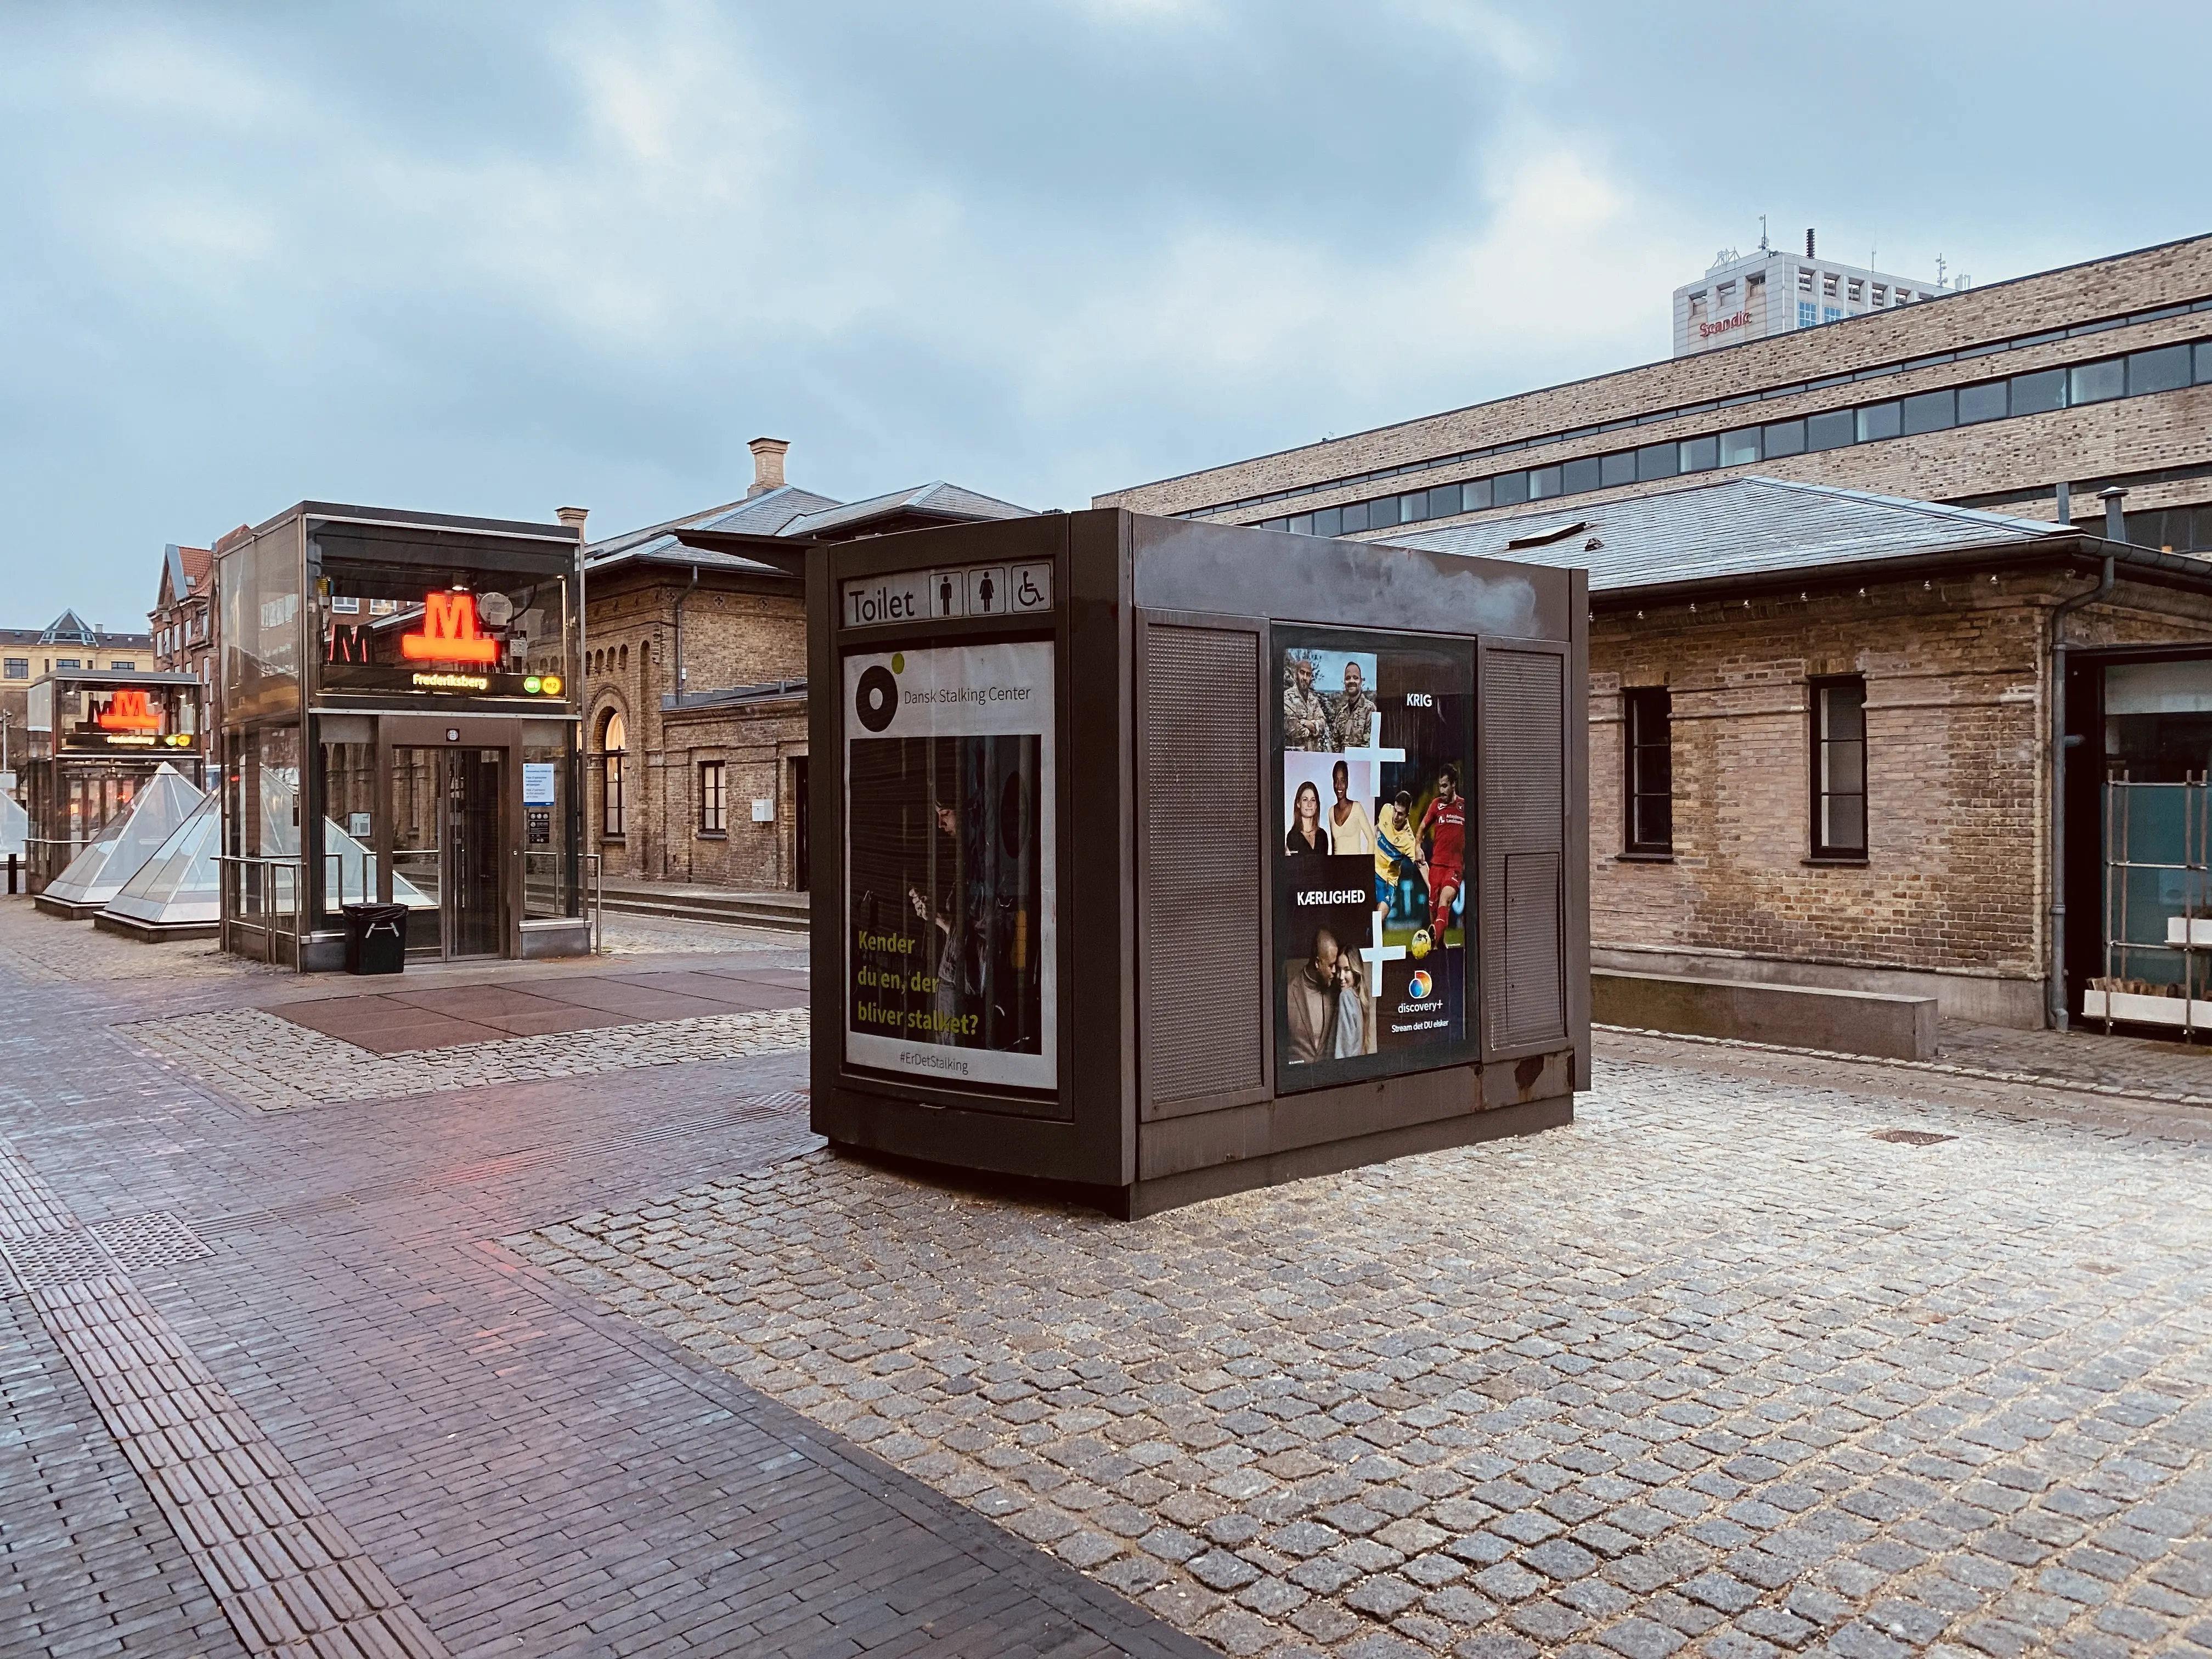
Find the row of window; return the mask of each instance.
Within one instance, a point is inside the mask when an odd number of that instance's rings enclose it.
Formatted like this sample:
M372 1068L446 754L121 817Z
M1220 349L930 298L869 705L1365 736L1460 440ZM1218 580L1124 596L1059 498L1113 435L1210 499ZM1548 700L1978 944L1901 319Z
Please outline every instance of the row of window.
M209 629L209 613L204 610L193 614L187 623L175 623L166 626L156 635L155 642L157 654L173 655L189 643L198 643L207 640Z
M612 672L627 672L628 647L625 643L617 648L611 647L594 650L590 653L589 670L593 675Z
M10 657L0 659L0 676L7 679L29 679L31 673L31 659ZM43 672L49 673L98 668L97 662L70 658L48 659ZM137 665L135 659L110 661L110 672L137 672Z
M2148 308L2063 328L2049 329L1875 365L1847 373L1771 386L1724 398L1650 410L1603 422L1536 434L1485 447L1366 471L1182 511L1176 517L1204 518L1285 500L1334 491L1357 483L1436 470L1489 457L1754 403L1789 397L1833 385L1863 382L1921 369L2154 322L2191 313L2212 312L2212 296L2203 299Z
M1809 855L1814 859L1858 862L1868 852L1867 771L1864 679L1855 675L1814 679L1810 684L1811 738L1809 747ZM1665 688L1624 689L1624 851L1631 857L1667 857L1673 853L1671 726L1671 695Z
M1782 458L2212 383L2212 339L2040 371L1600 455L1263 521L1258 527L1330 537Z
M1874 308L1902 307L1914 301L1914 289L1899 284L1893 292L1887 282L1869 282L1864 277L1844 277L1836 271L1817 271L1812 267L1799 267L1796 272L1797 290L1809 295L1815 292L1816 276L1820 293L1828 300L1844 300L1850 306L1865 307L1870 302ZM1736 280L1732 278L1720 282L1711 290L1694 290L1687 295L1687 310L1692 321L1705 313L1709 291L1713 312L1725 317L1738 305ZM1755 297L1751 290L1765 286L1765 274L1754 272L1744 278L1741 301L1747 307ZM1800 326L1811 325L1816 310L1813 303L1799 302ZM1844 314L1839 307L1826 307L1828 320L1834 320ZM1918 301L1929 301L1937 295L1920 290Z
M2127 513L2124 516L2126 541L2135 545L2178 552L2212 550L2212 507L2183 508Z
M609 735L615 742L602 756L602 835L608 838L621 838L626 835L625 776L627 755L619 744L623 734L618 717L611 717ZM728 830L726 762L709 761L699 763L699 831L708 834L724 834Z

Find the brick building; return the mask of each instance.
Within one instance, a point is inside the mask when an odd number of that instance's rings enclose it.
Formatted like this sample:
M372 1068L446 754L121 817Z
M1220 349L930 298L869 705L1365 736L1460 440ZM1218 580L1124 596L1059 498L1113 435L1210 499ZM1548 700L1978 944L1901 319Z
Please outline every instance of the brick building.
M1504 520L1400 532L1395 541L1436 550L1583 567L1590 571L1590 840L1593 963L1601 968L1934 995L1946 1016L2021 1027L2043 1024L2063 926L2063 1005L2079 1019L2092 981L2107 975L2104 792L2109 777L2202 775L2212 757L2212 560L2112 542L2037 520L1750 477L1566 506ZM2068 748L2062 814L2054 733L2062 654ZM2167 918L2136 916L2134 932L2162 939ZM2145 674L2160 678L2155 705L2141 702Z
M2212 235L2184 240L1598 376L1102 495L1096 504L1359 538L1396 534L1407 524L1482 523L1553 497L1593 505L1675 488L1683 475L1775 477L2053 519L2063 485L2070 519L2101 527L2094 493L2112 484L2129 489L2129 539L2182 550L2212 541Z
M755 481L744 499L588 545L586 551L587 844L602 854L605 880L705 884L755 892L805 889L802 848L808 809L804 553L809 546L949 523L1028 515L1029 510L941 482L848 504L787 483L783 441L754 440ZM582 514L566 508L563 520L581 525Z
M212 692L215 620L213 610L214 556L210 549L185 547L172 544L166 546L156 605L149 616L155 666L161 671L193 673Z

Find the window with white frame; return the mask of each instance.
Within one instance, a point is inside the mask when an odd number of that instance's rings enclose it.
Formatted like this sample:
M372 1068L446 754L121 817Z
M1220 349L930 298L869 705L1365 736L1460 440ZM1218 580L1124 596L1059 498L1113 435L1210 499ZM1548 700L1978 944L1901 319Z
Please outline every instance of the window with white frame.
M726 832L726 762L717 760L701 763L699 766L699 829L704 834L721 834Z

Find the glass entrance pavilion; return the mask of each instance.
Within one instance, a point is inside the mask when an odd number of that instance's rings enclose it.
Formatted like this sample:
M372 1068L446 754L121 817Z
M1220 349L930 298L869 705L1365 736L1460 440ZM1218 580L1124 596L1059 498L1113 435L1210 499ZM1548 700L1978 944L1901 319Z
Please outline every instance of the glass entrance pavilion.
M573 527L304 502L218 549L223 822L221 937L225 949L312 971L343 965L343 904L368 901L406 905L410 957L442 959L584 954L590 947L580 880L579 706L582 621L581 544Z

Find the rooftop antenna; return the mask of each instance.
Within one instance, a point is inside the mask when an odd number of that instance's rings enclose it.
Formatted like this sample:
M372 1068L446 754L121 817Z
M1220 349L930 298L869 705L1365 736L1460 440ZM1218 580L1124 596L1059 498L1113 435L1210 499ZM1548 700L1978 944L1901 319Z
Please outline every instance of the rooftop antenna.
M1936 260L1938 288L1942 288L1944 284L1945 259L1940 254Z
M1767 222L1768 216L1762 213L1759 216L1761 226L1761 235L1759 247L1762 252L1771 252Z

